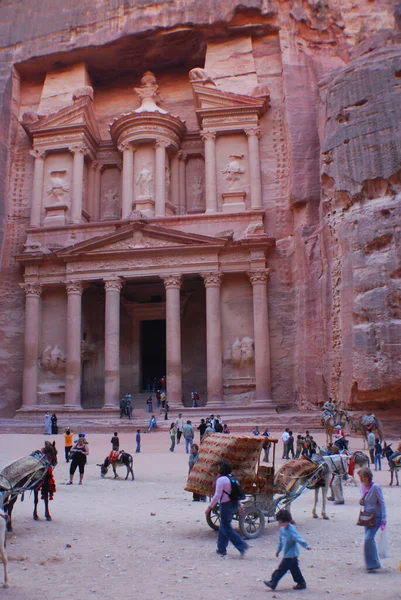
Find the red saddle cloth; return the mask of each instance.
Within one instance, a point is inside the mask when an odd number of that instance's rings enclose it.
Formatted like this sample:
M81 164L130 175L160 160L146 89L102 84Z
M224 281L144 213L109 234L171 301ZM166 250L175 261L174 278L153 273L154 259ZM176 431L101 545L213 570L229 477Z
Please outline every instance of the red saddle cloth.
M109 455L109 461L112 462L116 462L118 459L120 453L117 451L111 451Z

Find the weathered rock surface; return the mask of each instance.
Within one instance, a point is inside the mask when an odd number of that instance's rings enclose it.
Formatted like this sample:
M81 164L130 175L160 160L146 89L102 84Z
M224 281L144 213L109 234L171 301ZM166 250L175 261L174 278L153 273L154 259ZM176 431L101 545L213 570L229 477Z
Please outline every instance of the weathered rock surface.
M395 15L398 3L392 0L363 0L353 3L300 0L220 0L196 1L114 0L69 0L60 5L41 0L10 1L0 6L0 268L0 413L11 414L20 405L23 356L24 298L18 284L23 278L14 256L23 251L30 212L33 165L28 153L29 142L18 121L25 111L38 112L45 73L85 62L95 91L95 103L102 139L107 139L110 103L115 111L130 109L128 91L146 68L158 71L161 86L168 91L169 110L178 109L190 128L196 128L190 87L186 79L191 67L209 65L223 90L244 93L256 83L268 86L272 106L262 123L263 135L261 142L263 199L268 235L276 239L276 251L269 259L272 272L269 297L273 398L279 405L308 407L324 401L329 394L350 407L399 406L401 393L400 184L401 48Z

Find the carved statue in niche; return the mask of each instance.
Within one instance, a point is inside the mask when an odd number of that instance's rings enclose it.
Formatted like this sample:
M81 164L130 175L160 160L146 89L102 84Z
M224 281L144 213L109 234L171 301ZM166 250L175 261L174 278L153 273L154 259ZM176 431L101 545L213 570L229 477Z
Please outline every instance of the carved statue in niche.
M225 179L229 182L229 188L232 189L237 181L241 179L241 176L245 173L245 169L240 165L239 160L242 160L245 156L241 154L241 155L229 155L229 161L225 168L221 170L221 174L225 175Z
M61 374L65 372L66 364L66 358L64 354L57 344L53 348L49 344L42 353L39 361L42 368L53 373L57 374Z
M251 365L254 361L254 340L251 338L246 336L241 340L237 337L232 345L231 354L232 361L238 368L242 368Z
M103 199L102 206L103 204L102 218L105 219L110 218L114 218L118 217L119 209L119 196L117 188L111 188L103 195Z
M151 170L150 170L148 165L144 165L141 170L137 178L136 177L136 182L139 187L139 200L152 199L153 193L153 175Z
M158 112L164 114L168 113L157 105L161 102L161 98L159 94L159 89L155 75L150 71L146 71L141 80L141 86L138 88L134 88L134 90L141 100L141 106L133 112L135 113L150 112Z
M200 175L196 175L192 183L191 190L192 195L193 199L193 208L201 208L203 205L204 192L204 188L203 177Z
M47 189L47 195L49 196L51 205L63 204L67 204L69 199L69 194L68 175L66 170L61 170L59 171L51 171L50 175L51 181L51 185Z
M167 165L165 168L165 195L166 201L169 201L170 199L171 178L171 171L170 169Z

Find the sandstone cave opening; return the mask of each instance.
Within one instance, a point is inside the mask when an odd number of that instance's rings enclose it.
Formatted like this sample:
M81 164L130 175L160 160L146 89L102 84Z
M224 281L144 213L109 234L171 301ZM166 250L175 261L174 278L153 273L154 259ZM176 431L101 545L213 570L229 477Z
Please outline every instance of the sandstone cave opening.
M152 382L155 377L159 379L166 374L166 320L145 320L141 322L141 362L142 366L141 375L141 386L143 391L147 391L147 385L148 381Z

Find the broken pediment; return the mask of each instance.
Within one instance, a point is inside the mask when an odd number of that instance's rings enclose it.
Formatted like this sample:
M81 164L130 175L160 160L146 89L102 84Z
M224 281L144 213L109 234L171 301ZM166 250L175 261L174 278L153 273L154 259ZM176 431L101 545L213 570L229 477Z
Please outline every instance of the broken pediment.
M91 87L85 86L74 93L72 104L48 115L44 116L37 115L34 119L33 113L25 113L22 118L21 124L32 141L52 146L52 138L61 131L65 134L78 133L76 134L85 133L93 145L98 145L100 141L100 136L93 108L93 91Z
M126 226L109 235L88 240L60 250L54 253L59 257L64 259L112 254L154 249L158 251L161 247L166 250L186 249L191 248L224 246L227 241L218 238L182 232L141 223L134 223Z

